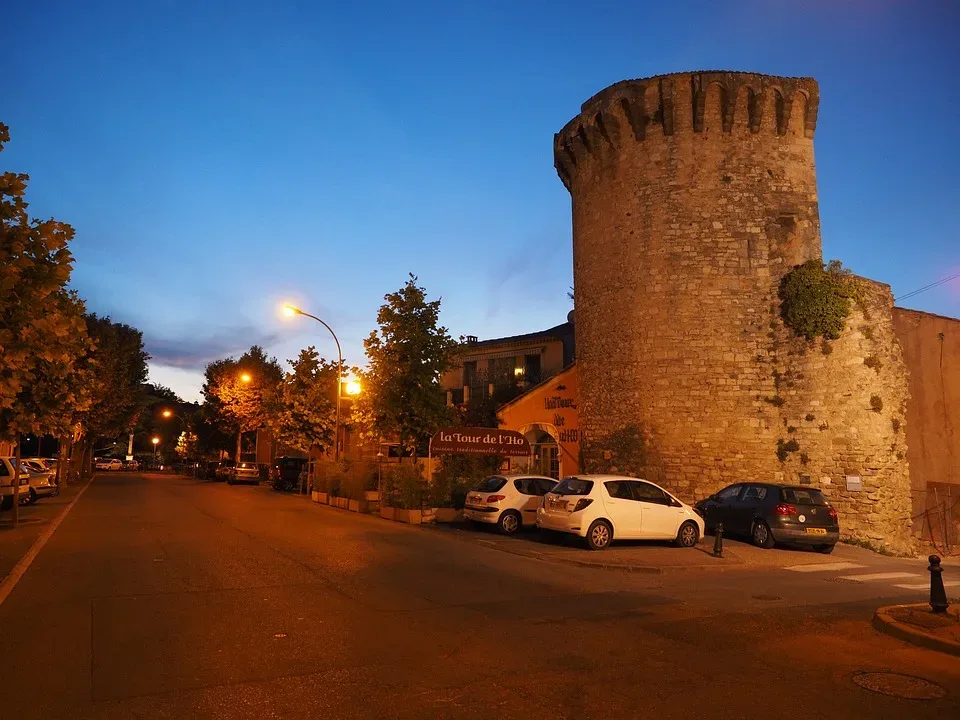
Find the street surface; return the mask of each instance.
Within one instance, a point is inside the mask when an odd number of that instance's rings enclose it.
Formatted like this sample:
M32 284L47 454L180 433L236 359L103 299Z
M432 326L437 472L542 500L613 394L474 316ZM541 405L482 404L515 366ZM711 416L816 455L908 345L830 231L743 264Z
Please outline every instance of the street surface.
M518 555L514 549L539 546L531 536L501 540L488 533L412 527L321 506L263 487L225 485L169 475L99 474L0 607L0 718L685 718L960 718L960 658L914 647L873 631L869 623L876 606L925 599L926 563L888 558L840 545L830 557L781 549L762 552L730 543L743 564L645 573L569 565L565 555L603 557L565 546L547 558ZM934 699L906 699L862 688L917 688ZM929 682L875 683L871 672L903 673ZM699 552L663 547L631 547L624 552L662 556ZM946 571L946 580L960 580L960 567Z

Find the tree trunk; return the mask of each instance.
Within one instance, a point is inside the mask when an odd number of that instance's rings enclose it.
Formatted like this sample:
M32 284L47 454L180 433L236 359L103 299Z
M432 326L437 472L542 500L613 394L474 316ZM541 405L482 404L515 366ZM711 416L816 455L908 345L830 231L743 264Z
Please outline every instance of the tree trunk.
M19 432L16 434L15 445L14 475L13 482L13 494L12 517L12 523L15 527L18 523L19 515L19 504L20 470L21 454L20 441L21 437Z
M68 484L69 467L65 467L69 461L68 445L69 441L68 437L63 436L58 439L59 443L58 450L57 475L56 474L58 487L62 491Z
M235 462L238 463L240 462L241 454L241 444L242 432L238 430L237 436L236 447L236 453Z

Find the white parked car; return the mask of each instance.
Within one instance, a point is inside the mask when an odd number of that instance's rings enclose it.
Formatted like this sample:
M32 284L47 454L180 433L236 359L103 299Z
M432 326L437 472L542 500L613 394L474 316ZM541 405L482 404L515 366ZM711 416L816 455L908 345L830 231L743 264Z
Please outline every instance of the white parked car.
M470 521L495 524L502 533L509 535L515 533L524 525L536 525L536 509L540 506L542 497L556 485L557 481L550 477L531 475L494 475L485 479L468 492L465 499L464 516Z
M14 458L0 458L0 509L7 510L13 506L14 498ZM19 502L23 502L27 500L30 492L29 475L25 469L21 471L20 484L18 490L17 497Z
M59 494L59 488L56 481L56 470L48 466L42 459L35 458L21 460L21 466L29 472L28 483L30 487L29 500L31 504L41 497L55 496Z
M115 458L98 458L95 463L95 469L108 471L123 470L123 461Z
M608 475L580 475L565 478L545 496L537 514L537 526L543 529L575 534L586 539L589 549L598 550L606 548L615 539L673 539L681 547L695 547L704 531L704 522L692 507L682 502L658 485L641 479Z

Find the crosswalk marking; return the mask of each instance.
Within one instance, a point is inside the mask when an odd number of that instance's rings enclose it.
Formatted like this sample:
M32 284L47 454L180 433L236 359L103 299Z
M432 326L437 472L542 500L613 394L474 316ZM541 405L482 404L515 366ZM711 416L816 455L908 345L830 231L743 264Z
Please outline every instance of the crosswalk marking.
M894 587L911 590L929 590L929 583L924 583L922 584L900 584L894 585ZM960 586L960 581L947 581L943 583L945 588L948 587Z
M915 573L897 572L891 572L889 573L873 573L860 575L844 576L839 579L860 582L865 582L887 580L913 578L923 577Z
M863 565L850 562L835 562L831 563L826 563L790 566L784 569L799 572L821 572L852 569L865 567Z

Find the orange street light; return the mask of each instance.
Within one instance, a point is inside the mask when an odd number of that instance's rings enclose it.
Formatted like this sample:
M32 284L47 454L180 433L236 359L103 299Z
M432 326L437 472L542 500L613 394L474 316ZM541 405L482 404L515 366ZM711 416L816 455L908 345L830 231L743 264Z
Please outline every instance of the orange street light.
M169 410L164 410L162 413L163 417L167 418L171 417L173 413Z
M352 380L346 383L346 391L347 395L354 396L359 395L362 389L360 383L354 380Z
M252 376L248 373L242 373L240 376L240 380L245 383L250 383L252 380Z
M335 441L335 461L339 461L340 453L340 420L341 394L341 386L343 374L343 362L341 346L336 335L330 326L321 319L294 306L286 303L283 308L283 313L288 317L292 317L295 315L301 315L313 319L323 325L331 334L335 342L338 352L338 367L336 391ZM357 392L359 392L359 384L356 384Z
M152 442L154 446L154 461L156 461L157 455L157 450L160 439L159 437L153 437Z

